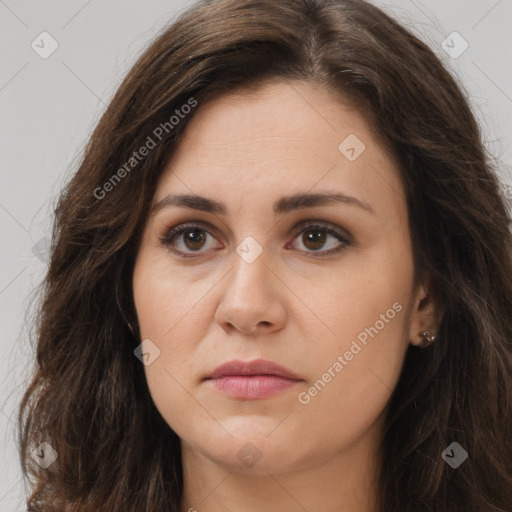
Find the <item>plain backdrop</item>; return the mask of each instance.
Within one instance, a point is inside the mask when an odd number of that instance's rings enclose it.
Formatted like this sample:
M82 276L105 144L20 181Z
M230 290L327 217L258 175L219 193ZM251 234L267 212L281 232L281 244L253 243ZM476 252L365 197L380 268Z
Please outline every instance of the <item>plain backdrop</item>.
M67 0L63 1L26 0L0 0L0 170L0 219L1 241L0 266L0 384L2 389L0 403L0 511L26 511L15 436L17 406L30 374L33 357L26 332L25 313L31 293L42 278L46 265L45 242L50 236L52 202L76 167L88 137L121 80L151 39L180 12L192 5L190 1ZM511 30L512 0L374 0L375 4L393 15L432 47L463 86L482 127L485 144L502 164L500 172L504 193L512 200L512 103ZM43 53L52 50L52 46L59 45L49 57Z

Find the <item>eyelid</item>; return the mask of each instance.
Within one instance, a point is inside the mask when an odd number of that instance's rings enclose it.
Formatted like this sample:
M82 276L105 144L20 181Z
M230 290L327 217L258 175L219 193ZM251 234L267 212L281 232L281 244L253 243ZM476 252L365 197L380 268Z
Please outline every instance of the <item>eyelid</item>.
M328 221L318 219L311 219L297 223L292 230L292 234L296 235L304 229L308 227L317 227L329 231L329 230L343 238L347 241L352 243L353 239L352 235L347 230ZM217 228L213 225L206 221L200 220L187 221L172 223L164 229L164 235L158 237L163 240L167 239L171 231L177 232L178 230L190 227L199 227L203 228L207 231L217 232Z
M169 225L168 227L164 229L164 234L157 237L164 243L170 243L170 241L175 234L180 232L188 228L197 228L202 229L212 235L216 232L216 228L208 222L202 221L192 221L188 222L180 222Z
M350 246L356 245L351 234L333 223L323 220L310 219L299 223L292 229L293 242L299 234L309 229L313 229L317 228L338 239L342 244L340 247L323 251L298 251L308 253L314 258L318 258L327 257L335 254ZM164 230L164 236L157 236L165 246L172 252L184 258L194 258L194 250L189 254L172 248L171 240L188 228L197 228L205 231L216 239L218 237L213 234L218 230L213 225L206 221L198 220L196 221L180 222L172 224ZM204 251L195 251L198 256Z
M353 237L345 230L327 221L317 220L309 220L300 223L293 229L292 234L295 236L303 231L308 228L318 228L344 240L344 241L348 243L352 243Z

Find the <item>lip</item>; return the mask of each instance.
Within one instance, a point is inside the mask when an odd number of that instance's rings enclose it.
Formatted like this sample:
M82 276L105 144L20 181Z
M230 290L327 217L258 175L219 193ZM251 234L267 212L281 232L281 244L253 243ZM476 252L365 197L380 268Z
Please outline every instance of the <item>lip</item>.
M246 362L239 360L235 360L224 363L215 369L205 380L218 391L231 397L249 400L254 400L269 397L281 392L293 386L297 383L304 380L286 368L264 359L258 359L252 361Z
M298 376L296 375L288 369L270 361L262 359L258 359L250 361L234 360L221 364L206 378L213 379L226 376L244 376L267 375L271 375L292 380L303 380Z

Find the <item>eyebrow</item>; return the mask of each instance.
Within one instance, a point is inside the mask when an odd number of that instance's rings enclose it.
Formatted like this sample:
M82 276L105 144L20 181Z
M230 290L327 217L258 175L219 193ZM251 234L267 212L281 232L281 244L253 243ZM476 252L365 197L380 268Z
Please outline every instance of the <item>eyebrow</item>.
M295 210L330 205L334 203L338 203L357 207L375 216L376 214L375 210L367 203L354 197L342 193L324 192L326 193L302 194L298 194L282 197L273 203L273 210L275 214L285 214ZM228 213L227 207L223 203L216 200L201 196L190 194L172 194L166 196L151 208L151 214L161 210L172 206L181 207L208 212L224 216Z

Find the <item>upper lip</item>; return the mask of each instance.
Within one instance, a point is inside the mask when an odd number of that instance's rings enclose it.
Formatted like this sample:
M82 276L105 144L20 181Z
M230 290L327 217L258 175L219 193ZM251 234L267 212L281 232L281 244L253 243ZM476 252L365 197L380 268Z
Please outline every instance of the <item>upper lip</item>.
M229 361L218 366L206 379L214 379L226 376L241 376L264 375L272 375L294 380L302 380L302 379L289 370L271 361L260 359L249 361L235 360Z

